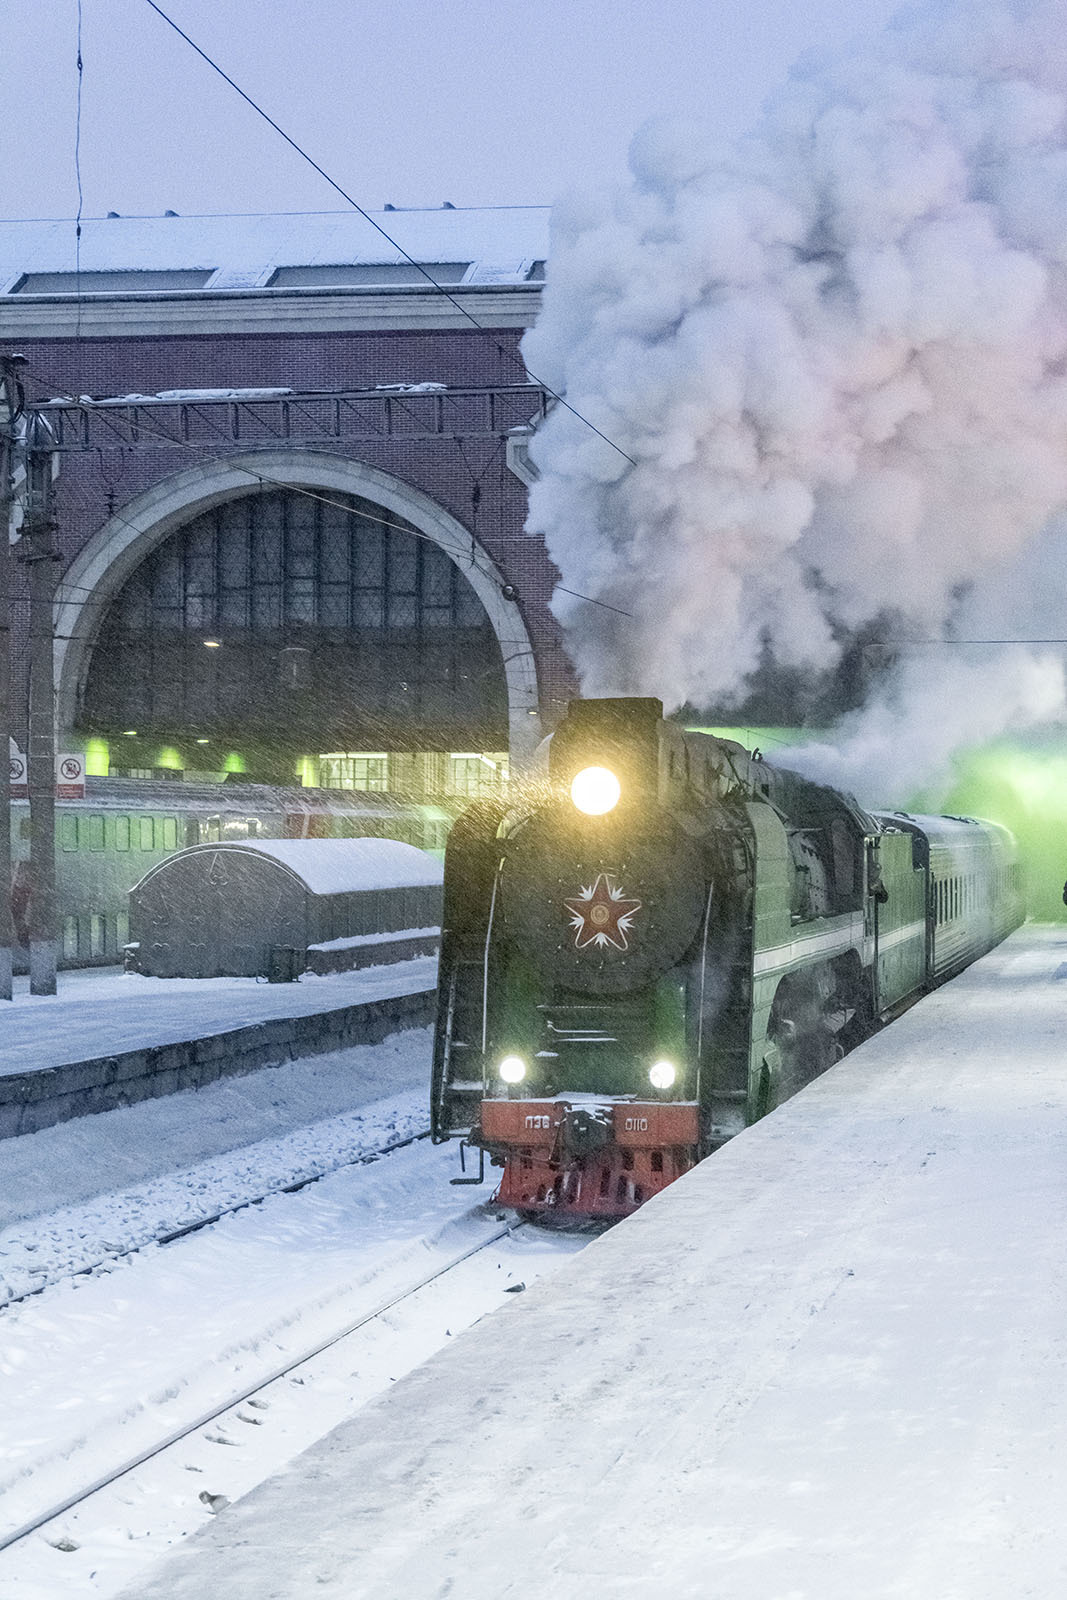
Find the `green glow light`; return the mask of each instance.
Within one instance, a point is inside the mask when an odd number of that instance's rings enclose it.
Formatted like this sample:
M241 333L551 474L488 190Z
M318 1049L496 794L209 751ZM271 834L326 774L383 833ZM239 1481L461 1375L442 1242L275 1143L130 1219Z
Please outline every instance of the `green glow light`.
M1067 828L1064 798L1067 793L1067 728L1030 740L1006 740L959 755L954 764L954 777L948 792L917 796L912 808L989 818L1009 828L1016 837L1024 867L1029 915L1043 921L1061 921L1065 914L1061 896L1067 873Z
M156 767L177 770L182 770L184 764L179 751L173 747L163 747L158 751L152 764Z
M247 769L247 764L245 759L239 752L230 752L226 757L222 766L223 772L244 773Z
M109 742L104 738L89 738L86 743L85 770L87 776L108 776L110 764Z

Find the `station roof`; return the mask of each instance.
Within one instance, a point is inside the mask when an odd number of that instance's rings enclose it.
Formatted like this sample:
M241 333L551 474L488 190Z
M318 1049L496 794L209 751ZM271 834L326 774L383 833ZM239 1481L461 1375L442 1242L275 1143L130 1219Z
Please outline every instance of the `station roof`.
M309 288L426 289L427 281L410 262L418 262L439 282L452 285L496 287L540 284L548 251L549 207L458 208L447 205L433 208L389 209L371 214L388 239L355 211L234 215L105 217L83 219L79 259L72 219L0 220L0 296L51 296Z

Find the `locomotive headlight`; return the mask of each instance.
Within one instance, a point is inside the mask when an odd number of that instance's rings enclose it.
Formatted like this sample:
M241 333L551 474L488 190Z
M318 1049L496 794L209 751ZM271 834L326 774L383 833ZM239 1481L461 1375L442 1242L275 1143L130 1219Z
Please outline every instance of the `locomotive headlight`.
M498 1074L502 1081L510 1085L518 1084L525 1078L527 1069L526 1064L521 1057L514 1055L508 1055L501 1060L498 1066Z
M616 775L607 768L594 766L583 769L572 780L570 794L575 807L584 814L592 816L603 815L612 810L618 802L621 794L621 785Z
M668 1060L664 1059L655 1062L650 1069L649 1074L650 1083L655 1089L662 1090L669 1089L676 1082L677 1070L674 1064Z

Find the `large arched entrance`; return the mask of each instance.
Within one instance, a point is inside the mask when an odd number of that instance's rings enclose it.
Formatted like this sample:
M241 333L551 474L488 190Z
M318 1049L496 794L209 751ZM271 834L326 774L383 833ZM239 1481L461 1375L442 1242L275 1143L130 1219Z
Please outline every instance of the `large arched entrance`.
M533 652L517 608L488 556L459 524L426 497L375 469L318 452L258 452L166 479L99 532L68 572L57 619L60 725L107 750L112 773L245 772L251 778L328 786L423 789L463 780L456 762L485 764L503 752L521 762L539 738ZM454 765L447 773L432 766L433 759Z

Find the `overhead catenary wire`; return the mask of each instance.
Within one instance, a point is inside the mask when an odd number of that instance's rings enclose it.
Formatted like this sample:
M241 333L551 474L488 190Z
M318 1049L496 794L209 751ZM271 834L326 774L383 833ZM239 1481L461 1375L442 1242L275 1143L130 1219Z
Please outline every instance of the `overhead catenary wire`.
M384 227L351 195L289 134L198 44L153 0L145 1L165 22L306 162L323 178L326 183L372 227L439 293L469 322L480 331L487 331L482 323L419 262L412 257ZM507 360L520 367L562 406L634 467L638 463L632 456L547 383L529 370L524 361L505 346L497 341L496 348Z

